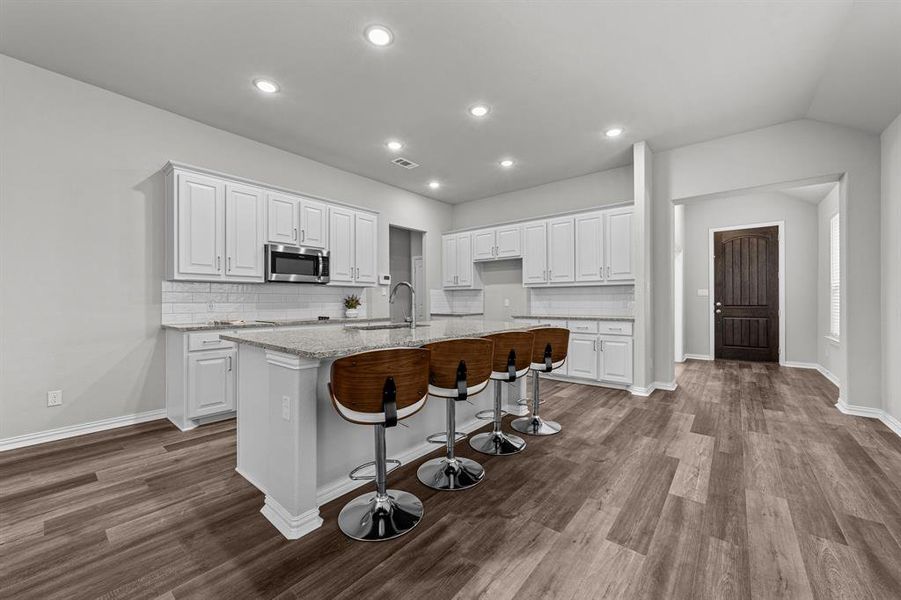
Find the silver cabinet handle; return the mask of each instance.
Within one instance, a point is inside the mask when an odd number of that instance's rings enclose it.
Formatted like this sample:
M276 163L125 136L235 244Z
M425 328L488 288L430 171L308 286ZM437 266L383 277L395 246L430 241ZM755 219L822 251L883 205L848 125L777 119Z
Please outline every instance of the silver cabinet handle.
M297 241L297 229L296 226L293 230L293 240Z
M603 278L604 274L604 267L602 266L600 267L599 268L599 277Z
M607 266L607 278L611 277L610 276L610 266Z
M596 338L593 342L593 351L597 352L598 349L597 344L597 340Z
M547 277L549 281L552 277L552 271L550 268L547 272Z
M600 350L602 353L605 349L605 341L603 340L602 339L601 344Z
M622 328L620 327L609 327L608 329L611 331L622 331Z
M228 370L229 372L233 370L233 367L232 356L228 356Z
M202 340L201 343L205 345L208 344L216 344L220 343L221 340L217 339L215 340Z
M221 256L217 255L216 262L216 270L219 271L221 270Z
M305 241L305 229L301 229L301 242Z
M227 257L227 270L230 271L231 271L232 267L231 268L232 258L230 257L231 256Z

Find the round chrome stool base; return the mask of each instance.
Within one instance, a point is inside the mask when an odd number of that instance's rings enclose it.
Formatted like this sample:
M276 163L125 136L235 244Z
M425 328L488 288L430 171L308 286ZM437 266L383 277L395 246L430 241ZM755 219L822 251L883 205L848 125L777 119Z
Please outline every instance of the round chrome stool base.
M485 472L483 467L475 461L467 458L457 457L451 461L443 457L430 460L422 464L417 471L417 476L421 483L436 490L449 491L468 489L478 484L483 479Z
M561 431L561 427L559 423L552 421L547 421L538 416L530 416L513 420L511 424L512 428L519 432L530 435L545 436L557 434Z
M482 453L490 455L508 455L520 452L525 448L527 442L518 436L493 431L491 432L481 433L470 437L470 446L475 450Z
M414 495L404 491L388 489L386 498L379 500L375 491L356 498L343 507L338 517L339 527L344 534L353 539L363 541L381 541L396 538L412 530L420 521L423 515L423 506L421 501Z

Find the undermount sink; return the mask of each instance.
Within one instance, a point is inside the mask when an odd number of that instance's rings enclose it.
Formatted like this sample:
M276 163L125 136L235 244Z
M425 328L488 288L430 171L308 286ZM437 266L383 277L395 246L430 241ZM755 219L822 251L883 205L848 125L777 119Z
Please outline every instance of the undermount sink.
M346 328L361 330L378 330L401 329L410 329L410 323L391 323L389 324L378 324L356 325L346 325ZM417 323L417 328L428 327L430 324L421 323Z

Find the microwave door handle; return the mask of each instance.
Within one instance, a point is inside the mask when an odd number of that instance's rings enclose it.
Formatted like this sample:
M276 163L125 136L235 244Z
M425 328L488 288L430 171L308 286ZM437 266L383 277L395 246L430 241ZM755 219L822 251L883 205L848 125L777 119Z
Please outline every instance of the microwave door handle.
M321 279L323 275L324 267L324 257L320 254L318 258L317 279Z

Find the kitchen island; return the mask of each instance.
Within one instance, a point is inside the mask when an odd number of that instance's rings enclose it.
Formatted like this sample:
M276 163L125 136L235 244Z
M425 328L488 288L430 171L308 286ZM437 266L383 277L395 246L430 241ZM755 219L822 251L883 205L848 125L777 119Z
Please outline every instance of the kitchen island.
M352 424L339 417L331 404L327 388L332 361L339 357L375 349L418 346L435 341L525 329L522 323L465 319L457 319L418 324L416 329L391 327L386 324L332 325L300 330L240 331L221 337L238 344L237 403L237 471L266 495L262 513L286 538L297 539L322 525L319 506L367 482L353 481L346 475L357 465L373 460L372 433L367 426ZM408 427L391 428L387 437L388 456L407 463L437 448L424 440L428 434L445 430L445 402L432 400L418 413L404 422ZM458 403L457 430L468 434L486 423L475 418L475 413L492 405L493 387L470 399L471 403ZM513 411L522 391L522 380L504 387L505 404Z

